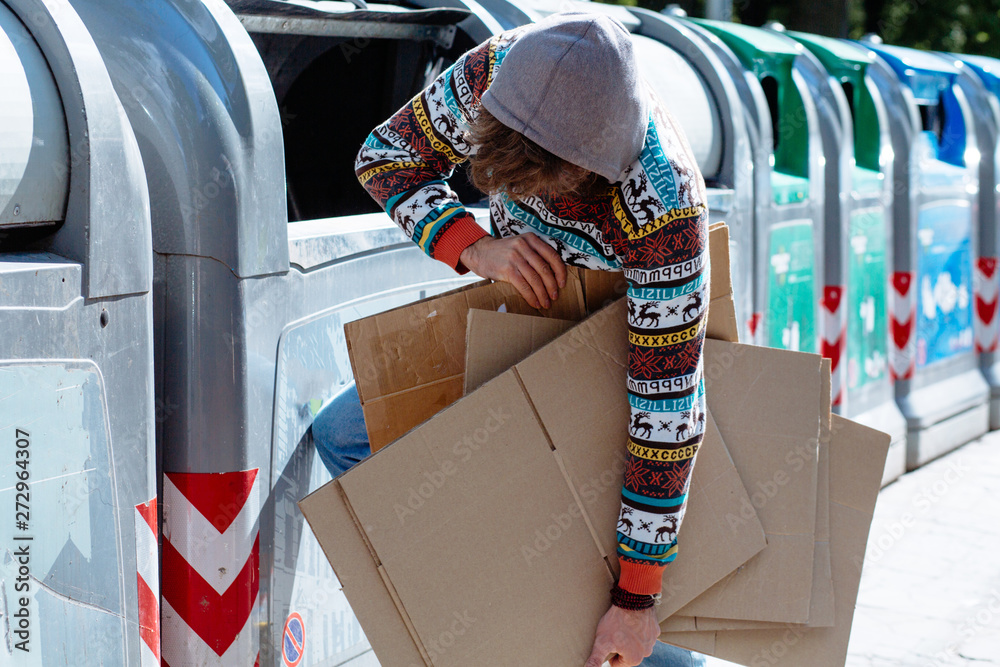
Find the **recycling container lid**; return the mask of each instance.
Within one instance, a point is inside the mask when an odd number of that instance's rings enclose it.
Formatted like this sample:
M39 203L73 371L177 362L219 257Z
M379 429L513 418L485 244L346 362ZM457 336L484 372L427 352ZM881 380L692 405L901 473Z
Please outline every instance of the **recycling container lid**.
M770 31L734 23L703 19L689 19L716 35L734 52L743 64L759 78L771 76L781 79L789 77L795 59L802 51L803 47Z
M298 0L292 3L281 0L226 0L248 33L308 35L326 37L348 36L370 38L431 40L446 49L452 46L457 24L472 15L468 9L452 8L410 9L399 5L381 4L368 4L363 0L351 0L347 2Z
M931 53L909 48L864 42L863 45L881 56L903 82L911 89L918 103L929 104L937 104L941 92L954 85L960 71L946 59Z
M858 165L875 172L879 172L881 141L879 115L865 80L869 66L875 61L875 54L843 40L799 32L788 32L789 36L802 44L815 56L830 75L842 84L850 105L853 117L855 159ZM865 184L868 180L855 177L853 182Z
M778 205L795 203L807 200L809 193L809 151L810 129L800 120L806 117L804 102L793 79L795 60L806 51L802 45L783 35L759 28L726 22L692 18L692 22L711 32L730 48L746 69L754 74L764 88L774 92L769 97L774 143L774 167L771 178L774 201Z
M239 17L252 16L276 18L288 20L299 19L307 19L393 23L417 23L429 25L449 25L457 23L471 15L470 10L448 7L429 9L411 9L396 5L380 4L362 8L345 3L323 2L288 2L281 0L227 0L227 4Z
M914 139L914 147L920 167L917 174L917 182L920 187L925 189L938 188L949 188L959 190L965 189L965 180L967 172L964 166L947 161L941 153L937 138L933 132L924 131L917 134Z
M952 54L968 66L978 75L985 85L995 96L1000 97L1000 59L983 56L956 54Z
M62 101L47 61L27 28L4 4L0 1L0 228L59 223L64 219L69 190L69 156L67 126Z
M786 34L800 43L816 56L830 75L843 82L850 82L857 87L863 86L868 66L874 61L874 55L841 40L807 33L790 31Z

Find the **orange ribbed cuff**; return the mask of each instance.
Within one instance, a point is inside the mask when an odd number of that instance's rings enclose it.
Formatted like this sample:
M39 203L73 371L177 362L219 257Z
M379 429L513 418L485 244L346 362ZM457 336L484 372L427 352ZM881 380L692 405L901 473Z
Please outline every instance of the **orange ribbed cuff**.
M621 571L618 586L628 592L639 595L655 595L661 593L662 587L663 566L640 564L623 560L620 560L620 567Z
M434 258L443 262L461 274L467 273L468 269L460 264L460 255L467 248L482 238L489 235L475 220L474 216L470 213L464 213L456 217L447 229L440 233L434 248Z

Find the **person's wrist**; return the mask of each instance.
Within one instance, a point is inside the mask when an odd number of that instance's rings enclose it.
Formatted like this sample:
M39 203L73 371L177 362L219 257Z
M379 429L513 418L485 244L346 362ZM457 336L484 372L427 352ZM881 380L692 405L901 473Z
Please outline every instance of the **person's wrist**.
M651 609L655 606L660 604L661 594L650 595L631 593L615 584L611 590L611 599L612 605L628 611L641 611Z
M478 273L477 269L479 252L483 245L493 238L489 236L484 236L466 247L461 253L459 257L460 264L474 273Z

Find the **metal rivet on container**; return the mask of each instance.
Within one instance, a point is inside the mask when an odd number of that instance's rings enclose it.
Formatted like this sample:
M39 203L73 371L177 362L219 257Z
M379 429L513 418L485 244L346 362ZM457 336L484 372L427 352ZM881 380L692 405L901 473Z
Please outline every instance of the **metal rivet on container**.
M20 211L20 209L19 205L15 205L13 209L13 213L15 216L19 215Z
M106 327L109 323L109 318L110 320L109 314L106 309L102 309L100 316L100 323L102 328Z

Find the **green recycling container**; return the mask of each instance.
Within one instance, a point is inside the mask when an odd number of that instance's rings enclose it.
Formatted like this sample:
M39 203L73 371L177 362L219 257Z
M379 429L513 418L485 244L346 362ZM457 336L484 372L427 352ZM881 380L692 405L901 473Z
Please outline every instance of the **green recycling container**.
M841 40L790 31L787 35L807 48L811 62L800 68L817 104L826 165L825 177L823 293L820 306L822 354L832 360L833 405L836 412L893 435L893 443L882 483L894 480L905 472L906 421L896 404L889 369L888 293L892 260L892 177L893 157L885 103L867 73L875 55Z
M819 307L822 283L823 247L824 160L817 108L801 70L806 64L805 47L772 31L736 24L705 20L690 21L718 39L741 64L745 82L757 100L755 138L757 148L754 168L759 178L755 204L754 310L748 327L753 342L776 348L814 352L821 351Z

